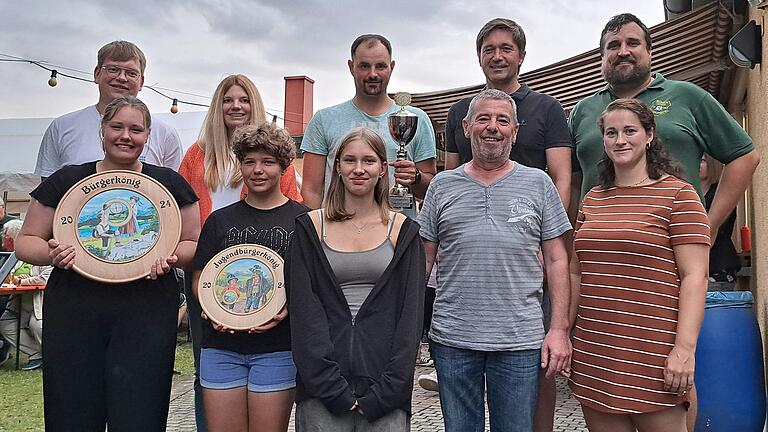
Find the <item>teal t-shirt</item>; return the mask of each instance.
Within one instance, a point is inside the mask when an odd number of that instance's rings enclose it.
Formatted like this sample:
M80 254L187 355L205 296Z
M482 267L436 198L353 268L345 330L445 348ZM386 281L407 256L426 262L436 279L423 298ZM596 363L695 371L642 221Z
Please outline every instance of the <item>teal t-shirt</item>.
M358 127L364 127L374 130L383 140L386 147L387 157L389 161L395 160L399 145L390 135L388 125L388 116L398 111L399 107L393 103L391 108L382 114L375 116L369 115L358 108L350 100L340 104L323 109L314 114L306 129L301 146L301 151L326 156L325 182L324 191L328 191L333 163L338 146L345 135L352 129ZM436 157L436 147L434 131L430 120L425 112L417 108L410 106L406 110L417 115L419 119L415 137L407 147L408 159L417 162ZM388 169L390 186L394 184L393 168ZM408 216L415 217L415 213Z
M635 97L643 102L654 111L658 135L671 157L680 162L684 169L683 178L695 187L699 195L703 197L700 186L699 166L702 155L706 153L722 163L726 164L755 149L751 138L714 97L700 87L688 82L665 79L660 73L656 73L652 83ZM574 144L577 161L583 172L581 198L598 182L597 165L604 152L602 135L597 125L598 119L607 105L617 98L607 85L603 90L579 102L571 112L569 122Z

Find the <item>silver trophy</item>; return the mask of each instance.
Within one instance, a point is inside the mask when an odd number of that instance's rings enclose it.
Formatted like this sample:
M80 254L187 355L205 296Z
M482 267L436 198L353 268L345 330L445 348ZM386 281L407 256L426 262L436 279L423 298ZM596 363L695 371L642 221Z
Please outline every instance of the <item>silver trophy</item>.
M396 154L397 160L405 160L407 156L406 147L415 136L418 124L418 116L407 111L406 108L411 102L411 94L404 92L399 92L394 95L394 101L400 108L398 112L389 115L388 119L389 131L394 140L398 142L399 148ZM413 208L414 204L413 196L407 187L396 182L389 192L389 200L390 206L394 209L398 209Z

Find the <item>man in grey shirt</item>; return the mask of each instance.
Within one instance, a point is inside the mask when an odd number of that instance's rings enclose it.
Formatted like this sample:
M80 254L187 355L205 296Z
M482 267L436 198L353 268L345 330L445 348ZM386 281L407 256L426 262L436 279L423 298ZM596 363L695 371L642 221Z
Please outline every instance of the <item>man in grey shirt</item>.
M484 430L484 389L487 381L491 430L514 431L531 431L537 399L538 377L542 368L549 377L557 373L569 374L571 347L568 337L569 282L567 253L563 236L571 227L555 186L544 172L514 162L508 158L518 130L515 102L508 94L489 88L472 99L463 126L472 147L473 160L453 170L437 174L428 189L419 219L427 257L427 272L431 271L435 256L439 253L438 279L440 283L436 295L430 336L437 374L446 432ZM552 306L551 329L544 335L541 302L544 271L546 267ZM539 259L541 250L545 267Z

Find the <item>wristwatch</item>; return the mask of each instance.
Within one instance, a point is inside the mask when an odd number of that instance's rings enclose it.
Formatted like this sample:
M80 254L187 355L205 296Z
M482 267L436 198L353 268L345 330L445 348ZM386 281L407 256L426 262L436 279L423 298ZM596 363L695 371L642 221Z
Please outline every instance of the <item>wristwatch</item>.
M417 167L416 169L416 173L415 173L413 185L415 185L420 184L422 175L419 169Z

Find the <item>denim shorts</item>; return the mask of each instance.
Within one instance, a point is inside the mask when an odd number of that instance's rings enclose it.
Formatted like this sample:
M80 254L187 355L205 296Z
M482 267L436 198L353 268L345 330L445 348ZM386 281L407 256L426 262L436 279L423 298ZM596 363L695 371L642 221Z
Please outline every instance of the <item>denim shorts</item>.
M262 393L282 391L291 389L296 386L296 368L290 351L255 354L241 354L230 351L204 347L201 351L200 372L200 384L207 389L222 390L243 387L247 385L248 391Z

